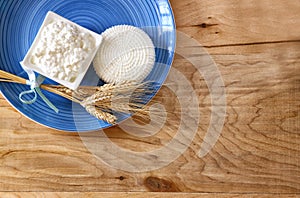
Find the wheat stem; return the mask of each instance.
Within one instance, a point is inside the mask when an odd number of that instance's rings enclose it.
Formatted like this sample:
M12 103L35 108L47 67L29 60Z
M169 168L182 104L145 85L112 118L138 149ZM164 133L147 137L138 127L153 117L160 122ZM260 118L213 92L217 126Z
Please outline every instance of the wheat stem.
M85 108L87 112L99 119L104 120L111 124L115 124L117 120L116 116L112 114L112 112L131 113L136 113L140 115L145 115L149 112L144 109L143 101L145 96L153 94L153 88L152 84L148 82L140 84L133 82L125 82L117 85L111 84L106 84L102 86L81 86L76 90L74 91L65 87L61 85L41 85L40 87L45 90L56 94L72 101L80 104ZM20 77L1 70L0 71L0 82L11 82L15 83L26 84L26 79Z

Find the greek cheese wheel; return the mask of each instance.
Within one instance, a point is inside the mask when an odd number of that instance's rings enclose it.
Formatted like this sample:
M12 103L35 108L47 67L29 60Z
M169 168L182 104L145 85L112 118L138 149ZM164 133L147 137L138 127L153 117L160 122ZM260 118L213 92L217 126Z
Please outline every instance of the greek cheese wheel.
M136 27L127 25L120 25L109 28L102 34L103 40L101 45L94 59L93 64L95 70L99 77L107 83L119 84L125 81L135 81L140 82L144 80L149 74L153 68L155 61L155 48L151 39L144 31Z

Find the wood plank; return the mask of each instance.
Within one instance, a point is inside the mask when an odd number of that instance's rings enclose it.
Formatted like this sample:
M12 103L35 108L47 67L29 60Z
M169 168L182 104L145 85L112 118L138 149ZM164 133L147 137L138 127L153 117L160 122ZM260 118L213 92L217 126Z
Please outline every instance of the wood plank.
M211 46L230 45L255 43L278 42L293 40L300 40L300 30L299 26L300 22L299 14L300 10L300 0L288 0L284 1L278 0L229 0L225 1L221 0L212 0L208 1L194 0L184 1L174 0L170 0L171 4L173 7L178 30L183 32L191 36L200 42L203 46Z
M263 198L267 198L271 197L278 198L284 197L285 198L291 198L298 197L297 194L211 194L205 193L176 193L178 194L170 193L96 193L98 192L93 193L89 192L85 193L81 193L77 192L71 193L68 192L60 193L45 192L45 193L40 192L34 193L27 193L23 192L21 193L0 193L0 196L6 198L16 198L20 197L33 198L47 197L58 198L67 198L76 197L81 198L79 197L91 198L95 197L112 198L118 197L119 198L142 198L146 197L155 198L177 198L181 197L190 198L208 198L212 197L217 198L233 198L237 197L246 198L257 198L255 197Z
M201 114L199 130L188 150L174 162L161 169L144 173L130 173L109 167L88 151L83 144L78 134L59 132L39 126L18 113L1 97L0 102L0 191L64 191L89 192L158 191L164 191L234 193L300 193L300 127L299 122L300 92L300 50L300 42L290 43L213 48L208 49L216 62L221 73L225 84L227 97L227 118L221 137L209 155L201 159L196 156L209 123L211 112L210 94L203 78L191 64L177 55L173 66L184 74L192 84L199 97ZM151 150L162 146L172 138L176 131L164 130L150 138L140 138L129 135L121 131L117 126L105 131L110 140L121 147L138 151ZM169 107L176 103L176 98L167 89L163 89L159 95L171 96L165 102ZM177 117L169 116L168 123L178 123ZM146 183L150 179L152 184Z
M198 96L201 117L198 132L189 148L177 159L166 167L157 170L140 173L132 173L115 169L106 164L87 150L78 134L61 132L43 127L29 120L17 112L0 95L0 192L0 197L41 197L45 196L56 197L167 197L299 197L300 187L300 73L300 20L299 16L300 0L263 0L213 0L209 1L193 0L186 1L170 0L174 10L178 30L191 36L204 46L217 64L225 84L227 104L227 117L221 136L211 152L203 158L198 158L196 154L199 150L205 134L208 128L211 114L211 96L203 76L188 62L177 54L173 67L186 76L193 86ZM117 126L104 131L111 141L122 148L140 152L150 151L162 147L172 139L179 124L180 113L169 113L166 127L158 133L145 139L125 133ZM168 88L162 88L156 99L164 98L162 102L170 112L180 109L178 101ZM8 194L7 192L22 191L19 193ZM176 93L183 90L179 88Z

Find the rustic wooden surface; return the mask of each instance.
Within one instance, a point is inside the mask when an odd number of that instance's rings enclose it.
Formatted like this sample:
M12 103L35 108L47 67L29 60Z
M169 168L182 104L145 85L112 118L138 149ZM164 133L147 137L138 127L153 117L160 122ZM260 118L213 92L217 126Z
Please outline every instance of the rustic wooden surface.
M171 0L176 20L178 30L191 36L201 43L214 59L222 75L225 84L227 104L227 112L226 121L221 136L213 149L208 155L201 159L196 156L210 119L211 98L203 77L197 73L181 56L176 56L173 66L183 73L190 80L199 96L201 119L198 133L189 149L170 165L161 169L144 173L131 173L113 169L97 159L86 149L77 133L66 133L45 128L27 119L11 107L4 99L0 96L0 191L4 192L0 196L25 197L38 197L43 196L66 197L82 196L93 197L97 196L114 197L146 197L144 193L118 193L123 192L166 191L187 194L175 194L179 197L234 197L238 196L249 197L300 196L300 16L300 0L294 0L209 0ZM162 131L151 138L137 138L121 132L118 126L105 131L109 138L120 147L141 151L158 148L171 139L172 131ZM147 196L159 197L163 195L167 197L174 197L173 193L164 194L152 193ZM172 106L175 99L170 94L170 100L165 103ZM159 95L168 94L168 90L162 89ZM8 195L7 192L16 192Z

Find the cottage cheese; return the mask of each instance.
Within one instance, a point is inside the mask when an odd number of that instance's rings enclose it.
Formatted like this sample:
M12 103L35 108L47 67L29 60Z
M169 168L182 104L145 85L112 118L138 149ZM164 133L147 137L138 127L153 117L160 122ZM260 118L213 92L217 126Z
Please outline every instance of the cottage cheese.
M45 73L51 77L70 82L74 82L76 78L81 71L81 66L84 60L88 57L89 53L95 49L95 39L88 33L82 32L74 25L61 21L55 21L45 26L41 33L41 36L36 48L33 52L30 60L32 64L36 65L42 68Z

